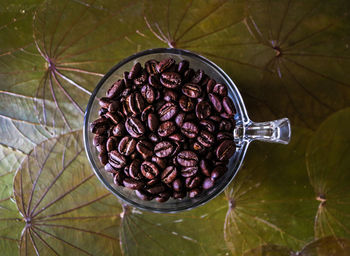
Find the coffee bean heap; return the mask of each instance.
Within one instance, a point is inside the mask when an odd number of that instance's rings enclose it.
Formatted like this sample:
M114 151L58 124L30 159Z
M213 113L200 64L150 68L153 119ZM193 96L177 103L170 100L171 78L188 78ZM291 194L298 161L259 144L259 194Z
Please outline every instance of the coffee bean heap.
M188 61L183 60L177 64L174 59L168 58L159 62L153 59L146 62L143 69L140 63L136 63L129 72L124 72L124 78L115 82L107 92L99 101L101 108L99 112L100 118L91 123L91 131L95 134L93 142L99 153L99 159L107 172L112 173L116 184L135 190L138 197L144 200L150 200L154 199L160 202L165 202L171 197L178 199L188 196L193 198L205 190L212 188L216 180L227 171L228 161L235 151L235 144L233 140L234 118L235 110L234 105L228 94L227 86L209 78L202 70L195 71L191 68Z

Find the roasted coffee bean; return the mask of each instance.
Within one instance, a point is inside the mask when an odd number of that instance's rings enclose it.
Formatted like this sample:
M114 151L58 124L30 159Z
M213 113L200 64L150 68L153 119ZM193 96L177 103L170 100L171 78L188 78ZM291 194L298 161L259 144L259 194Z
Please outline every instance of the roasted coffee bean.
M120 117L115 113L108 112L105 114L105 118L106 117L110 120L115 124L118 124L120 121Z
M178 173L176 167L174 166L169 166L165 168L161 175L161 179L164 183L169 184L173 182L176 178Z
M106 142L106 138L105 136L101 136L96 134L95 136L94 134L93 144L95 147L99 145L104 144Z
M198 170L198 167L194 166L190 166L192 167L187 167L181 170L181 176L186 177L184 178L191 177L197 174Z
M148 161L144 161L141 165L141 172L144 177L151 180L155 178L155 177L159 175L159 170L157 166L157 165L152 162Z
M165 169L166 168L167 160L163 158L160 158L156 156L152 156L151 161L152 159L152 162L156 163L161 169Z
M131 93L126 99L126 104L128 111L129 112L130 112L135 116L140 113L141 113L145 106L144 100L140 93L136 92L137 93Z
M201 87L199 85L192 83L187 83L182 86L182 93L190 98L198 98L201 94Z
M186 191L183 191L177 192L176 191L172 193L174 194L172 195L174 199L178 199L180 200L186 197L186 193L187 195Z
M219 123L223 120L222 119L221 117L216 115L213 115L209 117L209 119L217 123Z
M155 145L154 150L155 153L157 157L164 158L172 154L174 147L170 142L166 141L162 141Z
M107 119L103 117L99 118L90 124L90 130L92 133L99 134L99 135L102 134L108 130L109 124Z
M233 134L229 132L223 131L224 132L219 132L217 135L217 141L228 140L233 140Z
M117 172L113 174L115 175L114 176L113 180L116 185L122 186L123 185L124 187L123 181L125 177L125 175L121 172Z
M113 151L111 150L117 149L117 148L119 141L117 137L112 136L110 137L109 137L106 143L106 148L108 152Z
M165 72L161 74L160 81L163 86L167 88L175 88L179 86L182 82L181 75L177 73L173 72Z
M203 74L202 81L201 79L200 85L205 88L205 87L210 79L209 76L208 76L205 74Z
M147 60L149 61L145 62L145 67L146 71L150 74L156 74L157 72L157 68L156 68L158 64L158 61L151 59L153 60Z
M208 94L213 92L213 90L216 84L216 81L214 79L210 79L207 84L206 89L206 90Z
M174 180L174 182L172 184L173 189L178 192L181 191L182 191L184 185L181 179L177 178L179 179Z
M198 162L198 158L197 154L192 151L181 151L177 156L177 161L181 166L186 167L196 166L197 162Z
M131 163L128 170L129 176L134 179L139 180L142 178L140 171L141 162L137 159L134 159Z
M185 179L185 184L187 188L192 189L196 188L200 185L202 180L200 176L190 176Z
M185 119L185 115L186 116L184 112L180 112L180 113L176 115L175 120L175 124L176 122L177 126L181 127L183 124Z
M197 152L202 153L205 149L203 145L196 141L197 142L195 142L191 145L191 149L192 149Z
M160 182L161 181L157 178L153 178L155 179L149 180L147 181L146 184L148 187L154 186L156 184Z
M102 117L103 116L108 112L108 109L102 108L101 108L98 113L98 115Z
M205 147L209 148L210 147L212 146L215 141L214 135L208 131L204 130L202 130L197 138L198 142Z
M175 132L176 128L175 123L171 121L168 121L161 123L158 129L158 135L161 137L166 137Z
M220 117L224 118L225 119L230 119L234 116L226 113L227 112L222 112L221 114L220 112Z
M150 158L153 154L153 144L150 142L144 140L140 140L136 145L136 150L142 155L143 159L145 159Z
M184 95L182 95L179 100L179 105L182 110L186 112L192 111L195 107L195 103L193 99L188 97Z
M177 70L178 73L183 74L189 67L189 62L186 60L181 60L183 61L179 62Z
M215 85L213 89L213 93L217 94L223 97L226 96L227 96L228 92L227 91L227 87L224 85L219 83Z
M125 127L127 131L132 137L137 138L142 136L145 132L145 128L141 121L138 119L134 117L128 117L125 123Z
M173 154L172 152L171 156L176 156L181 150L181 144L179 142L175 141L173 141L174 149Z
M189 191L189 197L192 198L193 198L200 194L201 190L198 188L196 188Z
M163 92L163 99L168 102L174 101L175 102L177 101L178 97L178 93L175 91L171 89L167 89L167 87Z
M185 138L179 133L175 133L170 135L169 134L168 138L174 141L180 142L184 142L185 140Z
M226 112L229 116L233 116L235 113L235 109L233 101L228 97L224 97L222 101L223 108L224 108Z
M190 82L192 78L195 74L194 70L192 68L188 68L190 69L186 70L183 76L184 82Z
M215 125L213 121L209 120L201 120L200 123L201 126L206 130L210 132L214 132L215 130Z
M200 101L202 102L197 103L195 111L196 115L198 119L204 119L211 115L211 106L208 102L204 101Z
M115 136L119 137L124 135L126 130L125 131L125 127L123 123L121 123L117 124L116 126L114 126L112 131L114 136Z
M119 96L119 94L123 91L125 86L124 82L125 81L120 79L114 83L111 87L111 88L107 90L106 96L109 98L114 98L118 96Z
M222 105L219 98L215 94L211 93L208 94L209 99L212 104L212 105L217 112L221 112L222 110Z
M106 165L108 162L108 154L105 152L100 152L98 156L99 160L102 165Z
M211 171L210 173L211 167L208 160L203 159L199 161L201 162L199 164L201 172L201 173L208 177L212 176L211 175Z
M217 158L221 161L230 159L230 158L235 152L236 147L234 141L232 140L225 140L220 143L216 150L216 154Z
M212 180L208 177L206 178L205 178L202 185L203 189L207 190L213 187L214 185L214 181Z
M133 179L129 177L125 177L125 179L123 181L123 185L127 188L135 190L140 190L143 186L144 188L144 183L140 181L136 180Z
M133 79L137 77L138 77L138 76L140 73L142 69L142 67L140 63L138 61L132 68L129 73L128 75L128 79Z
M148 136L149 140L156 143L160 141L159 137L155 134L154 133L150 133L152 134L148 134L150 135Z
M128 156L132 154L135 150L136 145L137 141L133 138L129 136L124 136L120 141L118 147L118 152L123 155Z
M160 193L155 197L155 199L156 201L162 203L167 201L167 199L168 201L171 195L169 191L165 191Z
M165 191L166 189L166 187L162 184L157 184L155 185L151 186L153 187L146 188L146 191L151 194L156 195Z
M135 194L142 200L147 201L149 201L153 199L152 194L151 196L148 192L141 190L135 190Z
M157 131L159 125L159 121L157 116L153 113L149 113L151 114L148 114L147 121L147 125L150 130L150 131L154 132Z
M191 113L186 113L185 120L185 121L189 121L196 120L197 122L196 115L194 112L189 112Z
M126 97L131 94L131 90L132 92L131 88L128 88L124 89L121 93L121 97Z
M223 165L218 165L220 166L216 166L212 172L210 176L212 180L215 180L222 176L227 170L227 168Z
M145 83L148 79L148 74L146 70L144 70L140 73L142 74L138 77L133 79L134 84L137 85L141 85Z
M96 147L96 148L99 153L103 152L107 152L106 145L105 144L101 144Z
M168 59L165 59L161 61L157 64L156 68L158 72L158 73L162 73L171 67L175 64L175 60L171 58L166 58Z
M225 119L221 121L219 125L219 130L226 131L232 131L233 127L233 123L231 121L227 120L225 120Z
M111 166L109 162L104 166L104 170L110 173L115 173L118 171L113 167Z
M115 113L119 110L120 106L120 102L116 101L113 101L109 106L108 108L108 112L113 113Z
M193 77L192 76L191 83L198 84L200 83L204 75L204 71L199 69L200 70L197 70Z
M116 150L114 150L109 153L109 162L113 167L118 169L119 168L123 168L126 164L126 158L122 155Z
M142 122L146 122L148 117L148 113L149 114L154 112L154 106L152 105L148 105L148 106L144 108L141 114L141 117L140 118Z
M99 104L102 108L104 108L108 109L109 105L114 101L110 98L106 97L102 97L101 99L100 97Z
M148 79L148 83L155 88L159 89L163 88L163 87L160 82L158 75L150 75Z
M195 138L197 135L199 131L198 127L195 123L191 122L186 122L182 125L181 130L181 131L186 137L191 138Z
M178 107L172 102L167 102L158 110L158 114L160 119L160 121L165 121L169 120L174 117L177 113L178 111Z
M144 85L143 85L141 89L141 93L144 98L147 102L148 103L153 103L156 97L156 95L155 88L148 84Z

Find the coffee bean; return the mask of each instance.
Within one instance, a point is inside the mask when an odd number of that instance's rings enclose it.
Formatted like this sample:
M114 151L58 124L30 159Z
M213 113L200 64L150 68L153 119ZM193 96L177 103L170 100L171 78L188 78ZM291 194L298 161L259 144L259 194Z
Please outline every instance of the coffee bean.
M185 167L196 166L196 165L198 161L198 156L192 151L181 151L177 156L177 161L181 166Z
M182 82L181 75L177 73L173 72L165 72L161 74L160 81L163 86L167 88L175 88L179 86Z
M113 167L111 166L109 162L104 166L104 170L107 172L111 173L115 173L118 171Z
M215 180L222 176L227 170L227 168L223 165L218 165L220 166L216 166L212 172L210 176L212 180Z
M214 181L212 180L208 177L209 178L205 178L202 185L203 189L207 190L213 187L214 185Z
M123 181L125 177L125 175L121 172L117 172L113 174L115 175L114 176L113 180L114 184L121 186L123 185L124 187Z
M138 77L138 76L140 73L142 69L142 67L140 63L138 61L132 68L129 73L128 75L128 79L133 79L137 77Z
M192 189L196 188L200 185L202 180L201 177L197 176L190 176L185 179L185 184L187 188Z
M134 84L137 85L141 85L145 83L148 79L148 74L144 69L141 74L141 75L136 78L133 79Z
M163 87L160 82L158 75L150 75L148 79L148 83L155 88L159 89L163 88Z
M228 140L233 140L233 134L229 132L225 132L225 131L223 132L219 132L217 135L217 141Z
M151 133L151 135L150 133L148 137L150 141L155 142L156 142L156 143L160 141L159 137L155 134L153 133Z
M186 70L183 76L184 82L188 82L191 81L192 78L195 74L194 70L192 68L188 68L190 69Z
M135 117L128 117L125 123L125 127L127 131L132 137L136 138L140 137L145 133L145 129L141 121Z
M210 93L208 95L210 102L211 100L212 105L217 112L221 112L222 110L222 105L219 98L214 94Z
M199 85L192 83L187 83L183 85L182 89L182 93L190 98L198 98L201 94L201 89Z
M99 134L99 135L105 133L109 126L108 120L106 118L102 117L100 118L99 118L90 124L90 130L92 133Z
M157 166L152 162L148 161L144 161L141 165L141 172L144 177L151 180L155 178L155 177L159 175L159 170Z
M181 131L186 137L191 138L195 138L197 135L199 130L197 125L195 123L191 122L186 122L182 125L181 130Z
M229 116L233 116L235 113L235 109L233 101L228 97L224 97L222 103L223 106L226 112Z
M124 80L119 79L119 80L114 83L111 87L111 88L107 90L106 96L109 98L114 98L118 96L119 96L119 95L124 89L125 85Z
M99 153L103 152L107 152L106 145L105 144L101 144L97 146L96 147L96 148Z
M204 119L211 115L211 107L209 103L205 101L200 101L202 102L197 103L195 111L196 115L198 119Z
M109 105L108 110L108 112L112 113L116 113L118 110L120 106L120 103L116 101L114 101Z
M150 187L155 185L160 182L159 178L157 177L151 180L148 180L146 183L147 186Z
M152 159L152 162L156 163L160 168L164 169L166 168L167 160L163 158L160 158L156 156L152 156L151 161Z
M222 119L221 117L216 115L213 115L209 117L209 119L217 123L219 123L223 120Z
M186 191L182 191L176 192L177 191L173 192L173 197L174 199L178 199L180 200L184 198L185 196L186 198L186 193L187 195Z
M153 103L156 97L156 93L154 88L151 85L147 84L145 85L143 85L141 89L141 94L143 97L147 102L148 103Z
M204 130L202 130L197 138L198 142L202 144L203 146L208 148L212 146L215 141L214 135L208 131Z
M189 197L192 198L193 198L200 194L201 190L198 188L196 188L189 191Z
M163 93L163 99L168 102L173 101L175 101L176 103L178 96L177 92L173 91L175 90L169 89L165 89Z
M228 92L227 91L227 87L224 85L219 83L215 85L213 89L213 93L217 94L223 97L226 96L227 96Z
M105 152L100 152L98 156L99 160L102 165L106 165L108 162L108 154Z
M192 76L191 83L198 84L200 83L204 75L204 71L199 69L200 70L197 70L193 77Z
M177 70L178 73L183 74L189 67L189 62L186 60L181 60L183 61L179 62Z
M182 190L183 188L183 183L181 179L176 179L172 184L173 189L178 192Z
M140 190L144 185L144 183L140 181L138 181L128 177L124 177L126 178L123 181L123 185L127 188L135 190Z
M184 178L191 177L197 174L198 170L198 167L194 166L190 166L192 167L187 167L181 170L181 176L186 177Z
M233 123L231 121L227 120L222 120L219 125L219 129L223 131L231 131L233 128Z
M144 140L140 140L136 145L136 150L140 153L144 160L145 159L150 158L153 154L153 147L152 143Z
M135 139L129 136L124 136L119 143L118 148L118 152L123 155L128 156L132 154L135 150L136 144L137 143Z
M169 184L173 182L176 179L177 175L177 170L175 166L169 166L165 168L161 175L161 179L164 183Z
M105 115L108 111L108 109L102 108L101 108L98 113L99 116L101 117Z
M146 191L151 194L155 195L163 192L166 190L165 186L162 184L157 184L155 185L151 186L153 187L146 188Z
M119 137L124 135L126 130L125 131L125 127L123 123L121 123L117 124L116 126L114 126L112 131L114 136L115 136Z
M151 196L148 192L141 190L135 190L135 194L142 200L147 201L149 201L153 199L152 194Z
M168 59L165 59L161 61L157 64L156 68L158 72L158 73L162 73L171 67L175 64L175 60L171 58L166 58Z
M140 167L141 163L138 159L134 159L131 163L129 167L128 172L130 177L136 180L140 180L142 177L141 178Z
M165 191L160 193L159 192L158 196L155 197L155 200L158 202L162 203L167 201L167 199L168 201L171 195L169 191Z
M173 133L176 129L175 123L171 121L168 121L161 123L158 129L158 135L161 137L166 137Z
M118 124L120 121L120 117L115 113L107 112L105 115L105 117L112 121L114 124Z
M108 109L109 105L114 101L110 98L106 97L102 97L101 99L100 97L99 104L102 108L104 108Z
M195 104L193 99L188 97L184 95L182 95L179 100L179 105L182 110L186 112L192 111L195 107Z
M180 113L176 115L175 120L175 124L176 122L177 126L181 127L183 125L185 118L185 114L184 112L180 112Z
M160 120L161 121L165 121L169 120L174 117L177 113L178 112L178 108L175 104L171 102L168 102L163 105L163 107L162 105L158 111L159 116Z
M112 136L110 137L109 137L106 143L106 148L108 152L109 152L117 148L119 141L117 137Z
M123 168L126 164L126 158L117 151L115 150L114 150L109 153L109 162L113 167L118 169L119 168Z
M93 145L96 147L97 146L105 143L106 142L106 138L105 136L97 135L97 133L94 137L93 141Z
M159 123L157 116L153 113L149 113L151 114L148 114L147 121L147 125L150 130L150 131L154 132L158 129Z
M206 90L208 94L213 92L213 90L216 84L216 81L214 79L210 79L207 84L206 89Z
M145 106L143 98L140 94L141 93L135 92L137 93L131 93L126 99L126 104L128 112L135 116L140 113L141 113Z
M166 141L161 141L163 142L159 142L154 148L154 151L157 157L164 158L172 154L174 147L170 142Z
M195 141L192 145L191 143L191 149L192 149L197 152L200 153L202 153L205 149L203 145L196 141L196 143Z
M180 142L184 142L185 140L185 138L179 133L175 133L170 135L169 134L168 138L174 141Z
M205 87L210 79L208 75L204 74L203 75L201 82L200 80L200 85L205 88Z
M234 141L232 140L223 140L219 146L218 146L216 150L216 154L217 158L221 161L230 159L230 158L235 152L236 147Z
M215 125L213 121L209 120L201 120L200 123L201 126L206 130L210 132L214 132L215 130Z
M147 60L149 61L145 62L145 67L146 71L150 74L156 74L157 72L157 68L156 68L158 64L158 61L151 59L153 60Z

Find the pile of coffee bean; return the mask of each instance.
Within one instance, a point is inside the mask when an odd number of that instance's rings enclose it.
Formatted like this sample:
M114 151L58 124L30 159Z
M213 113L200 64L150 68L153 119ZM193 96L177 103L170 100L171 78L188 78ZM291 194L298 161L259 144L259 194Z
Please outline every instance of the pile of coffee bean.
M229 159L234 154L236 149L233 137L235 106L228 94L227 86L212 79L201 70L194 71L187 60L183 60L177 63L171 57L160 61L148 60L143 68L140 63L136 63L129 72L124 72L124 78L117 81L107 91L106 96L99 99L100 108L99 113L100 118L91 123L91 132L95 134L93 142L99 153L99 159L105 170L113 175L116 184L135 190L138 197L144 200L150 200L154 199L160 202L165 202L171 197L178 199L188 196L192 198L213 187L216 180L226 172Z

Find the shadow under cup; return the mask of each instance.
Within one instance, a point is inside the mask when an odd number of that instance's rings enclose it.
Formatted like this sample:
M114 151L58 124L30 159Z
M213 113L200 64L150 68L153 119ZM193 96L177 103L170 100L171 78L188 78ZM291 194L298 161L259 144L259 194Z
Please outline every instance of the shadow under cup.
M148 50L133 55L122 61L112 68L100 81L92 94L87 106L85 114L84 127L84 140L86 152L91 165L96 175L109 191L127 203L138 208L155 212L175 212L192 209L205 203L221 193L234 177L241 165L247 148L249 143L242 138L235 136L236 144L236 151L229 161L228 170L223 176L219 178L211 189L201 192L201 194L194 198L187 197L181 200L171 198L164 203L160 203L154 200L150 201L144 201L137 197L134 191L121 186L115 185L113 181L113 176L105 171L103 166L99 161L98 156L98 152L92 143L94 135L89 129L90 123L99 118L98 113L100 108L98 99L105 96L106 92L116 80L123 78L124 71L129 71L135 63L140 62L142 66L147 61L151 59L160 60L171 57L178 63L182 60L189 60L191 68L195 70L202 69L210 78L214 79L219 83L227 84L228 92L234 103L236 110L235 121L236 119L236 127L243 126L249 121L243 101L239 92L232 80L217 65L203 57L185 50L160 48Z

